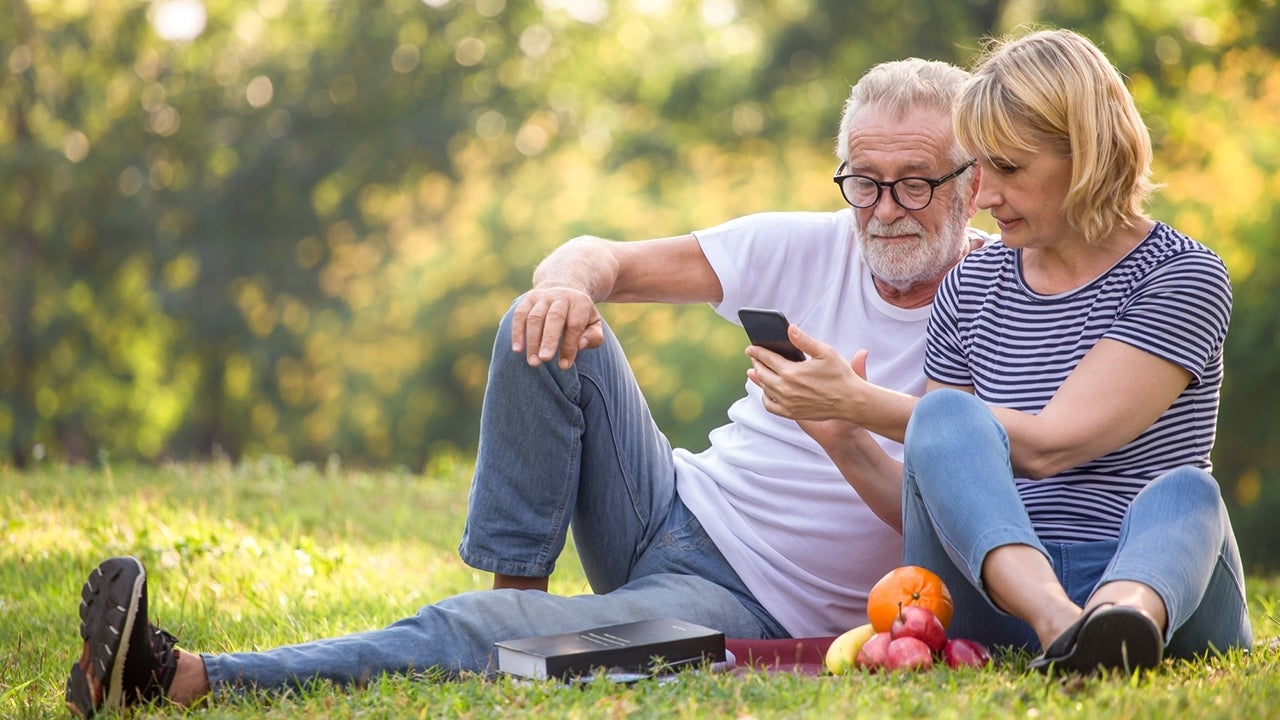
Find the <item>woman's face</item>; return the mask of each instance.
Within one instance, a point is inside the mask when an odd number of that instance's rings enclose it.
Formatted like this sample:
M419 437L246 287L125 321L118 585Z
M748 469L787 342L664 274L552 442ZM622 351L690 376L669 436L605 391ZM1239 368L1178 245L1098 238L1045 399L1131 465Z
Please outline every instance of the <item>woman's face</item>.
M978 207L989 210L998 225L1002 241L1010 247L1031 248L1054 247L1067 240L1079 239L1079 234L1068 224L1062 210L1071 179L1072 164L1069 156L1063 155L1045 146L1040 146L1032 151L1012 150L977 159L982 171L977 200Z

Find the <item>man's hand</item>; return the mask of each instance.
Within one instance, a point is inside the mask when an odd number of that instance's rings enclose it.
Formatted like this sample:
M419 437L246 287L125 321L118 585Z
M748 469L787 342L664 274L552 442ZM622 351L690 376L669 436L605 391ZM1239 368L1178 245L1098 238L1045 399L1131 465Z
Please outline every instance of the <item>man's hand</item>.
M589 295L582 291L564 287L541 287L528 292L515 310L512 327L512 352L525 352L530 366L536 367L559 356L559 368L566 369L572 366L579 350L601 346L604 338L601 318L595 303Z

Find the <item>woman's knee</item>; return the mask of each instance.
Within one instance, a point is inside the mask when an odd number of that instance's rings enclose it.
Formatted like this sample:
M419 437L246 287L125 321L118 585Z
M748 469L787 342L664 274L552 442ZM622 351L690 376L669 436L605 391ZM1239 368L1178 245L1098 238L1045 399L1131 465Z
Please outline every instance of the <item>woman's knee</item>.
M1206 542L1215 537L1223 537L1230 532L1228 516L1217 481L1205 470L1189 466L1184 466L1164 474L1149 483L1135 496L1128 509L1122 531L1126 535L1131 533L1146 534L1161 544L1172 542L1171 536L1190 536Z
M1222 502L1220 484L1207 470L1192 466L1181 466L1159 477L1150 483L1139 493L1139 497L1145 494L1153 494L1159 492L1173 492L1184 502L1196 506L1217 506Z
M988 410L983 402L970 393L948 388L943 388L927 393L919 399L910 417L909 431L911 425L924 426L940 423L952 425L959 419L972 414L988 414Z
M984 420L989 424L993 419L988 407L974 396L963 391L948 389L940 389L925 394L917 403L911 415L905 432L904 445L907 454L925 454L960 443L972 442L975 438L973 432L982 426Z

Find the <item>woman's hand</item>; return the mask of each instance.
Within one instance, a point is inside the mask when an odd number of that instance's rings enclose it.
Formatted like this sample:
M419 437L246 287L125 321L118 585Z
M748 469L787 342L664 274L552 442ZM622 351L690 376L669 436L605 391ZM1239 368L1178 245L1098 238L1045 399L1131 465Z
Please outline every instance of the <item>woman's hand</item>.
M849 420L850 408L843 402L857 392L859 385L865 385L866 350L861 350L847 363L833 347L815 339L794 325L788 327L788 335L794 345L809 357L805 361L793 362L759 346L749 346L746 352L753 363L747 377L764 392L766 409L775 414L795 420Z

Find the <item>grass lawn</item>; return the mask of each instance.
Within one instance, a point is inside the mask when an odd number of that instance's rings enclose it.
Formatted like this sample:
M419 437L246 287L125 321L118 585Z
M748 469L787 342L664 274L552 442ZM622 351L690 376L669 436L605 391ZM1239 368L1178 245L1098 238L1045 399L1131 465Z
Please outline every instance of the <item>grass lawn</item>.
M487 586L489 578L462 565L454 551L463 523L470 466L465 462L442 462L421 476L402 472L363 473L262 459L254 462L181 465L154 469L42 467L24 474L0 466L0 718L68 717L62 698L69 665L80 653L77 610L80 587L90 569L111 554L137 554L148 566L152 617L181 638L181 647L199 651L251 650L380 627L442 597ZM1280 718L1279 578L1251 576L1249 589L1258 645L1253 652L1193 663L1171 663L1144 677L1057 681L1020 670L1025 657L1004 657L997 670L952 672L941 667L925 673L809 677L758 673L685 675L676 683L594 684L583 688L478 677L452 683L388 678L349 693L322 686L284 697L251 697L188 711L159 704L130 713L130 717L296 718L578 717L879 718ZM551 592L569 594L588 591L571 550L552 580Z

